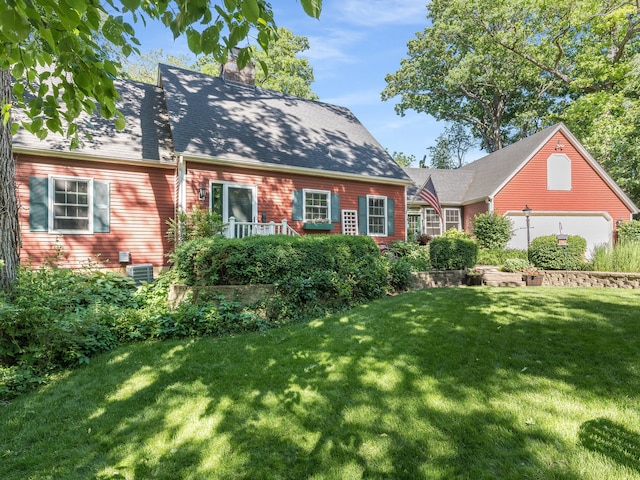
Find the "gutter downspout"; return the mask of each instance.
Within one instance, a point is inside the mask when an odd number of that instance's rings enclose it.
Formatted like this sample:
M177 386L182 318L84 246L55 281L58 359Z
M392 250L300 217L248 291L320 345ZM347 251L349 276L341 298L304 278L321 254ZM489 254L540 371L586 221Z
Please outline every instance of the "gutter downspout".
M186 206L187 202L186 193L186 161L185 163L184 158L181 154L178 158L177 179L177 184L176 186L177 190L176 194L177 200L177 212L180 213L186 212Z

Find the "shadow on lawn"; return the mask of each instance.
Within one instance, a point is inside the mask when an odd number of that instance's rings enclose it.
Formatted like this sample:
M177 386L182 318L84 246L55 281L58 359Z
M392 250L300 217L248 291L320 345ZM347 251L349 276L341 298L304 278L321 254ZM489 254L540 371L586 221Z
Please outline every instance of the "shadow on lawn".
M586 448L594 452L599 453L613 460L618 463L634 470L640 473L640 435L630 431L624 427L606 418L599 418L584 423L580 426L579 435L580 443Z
M410 293L362 307L346 314L258 335L129 346L125 356L118 352L103 356L84 369L30 397L27 403L38 403L39 418L22 419L24 427L14 434L7 449L18 453L24 465L32 462L22 477L44 478L52 472L71 478L116 478L113 471L126 472L130 478L283 478L561 478L570 480L582 478L564 459L563 450L572 448L564 439L536 423L537 405L524 406L525 412L503 407L502 400L548 387L551 395L557 385L567 385L579 401L582 396L638 398L639 378L633 366L640 362L640 326L630 321L632 299L616 297L615 292L598 298L576 291L552 297L546 289L534 289L525 296L509 289L451 289ZM608 455L629 446L637 454L639 441L619 426L598 422L584 424L579 437L588 448ZM81 462L38 457L44 441L36 428L67 409L70 401L75 406L69 416L55 424L63 450L86 449ZM8 421L0 420L0 432L22 413L16 412ZM617 443L604 453L607 436ZM605 321L593 317L605 311Z

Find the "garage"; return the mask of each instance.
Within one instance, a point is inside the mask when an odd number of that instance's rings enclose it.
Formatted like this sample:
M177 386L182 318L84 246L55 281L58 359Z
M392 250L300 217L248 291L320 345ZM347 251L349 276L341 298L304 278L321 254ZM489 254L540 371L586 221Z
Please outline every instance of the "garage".
M562 234L582 236L587 242L587 257L591 257L594 247L603 244L610 244L612 240L613 225L612 220L607 212L586 212L582 213L572 212L563 213L559 212L535 212L529 218L529 230L531 240L541 236ZM507 216L513 221L514 235L506 248L527 249L527 233L526 218L522 212L508 212Z

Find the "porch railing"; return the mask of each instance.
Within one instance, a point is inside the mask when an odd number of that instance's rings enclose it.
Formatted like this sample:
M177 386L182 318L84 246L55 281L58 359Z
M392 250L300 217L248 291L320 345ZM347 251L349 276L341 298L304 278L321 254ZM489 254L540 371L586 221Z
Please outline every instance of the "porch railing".
M286 219L282 219L281 223L276 223L272 221L267 223L251 222L238 222L234 217L230 217L228 224L225 225L225 236L228 238L241 238L256 235L274 235L278 234L291 235L295 236L300 234L289 226Z

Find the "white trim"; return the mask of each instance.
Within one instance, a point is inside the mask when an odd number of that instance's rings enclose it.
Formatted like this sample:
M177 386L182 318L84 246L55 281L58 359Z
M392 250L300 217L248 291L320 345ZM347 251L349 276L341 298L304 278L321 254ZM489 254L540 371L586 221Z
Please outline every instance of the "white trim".
M443 234L448 230L447 225L446 215L447 211L456 211L458 215L458 220L456 228L457 230L462 231L462 209L458 207L444 207L443 210L442 221L441 219Z
M309 176L324 177L335 179L347 180L364 181L370 183L374 183L400 185L412 186L414 182L410 180L394 179L386 177L375 177L367 175L354 174L331 171L325 171L312 168L289 166L285 166L261 162L240 157L236 159L224 159L205 156L183 154L186 160L195 162L248 169L254 169L266 171L273 171L284 172L292 174L301 174Z
M23 155L33 155L45 157L59 158L67 160L80 160L91 161L99 163L105 163L120 164L141 167L139 166L158 168L176 168L176 161L143 160L134 160L115 157L98 157L69 150L41 150L16 146L14 144L13 151L14 155L20 154Z
M252 205L251 222L256 222L258 213L258 198L257 185L253 184L247 184L224 181L209 180L209 194L211 197L212 185L222 185L222 221L226 224L229 220L228 207L229 200L228 191L229 187L246 189L251 191L252 195ZM210 197L208 209L211 210L211 199Z
M177 182L177 205L176 205L178 212L186 212L187 205L186 182L186 163L181 155L180 155L177 167L177 173L178 177Z
M303 189L302 207L303 211L303 222L309 222L313 219L308 219L306 215L306 194L322 194L326 195L327 199L327 214L326 219L330 221L331 219L331 211L332 213L331 204L331 191L326 190L312 189Z
M64 235L72 234L77 235L90 235L94 233L93 228L93 209L94 205L93 192L93 187L94 179L89 177L83 177L49 174L48 177L48 233ZM54 229L55 189L55 180L76 181L87 182L88 226L87 230Z

